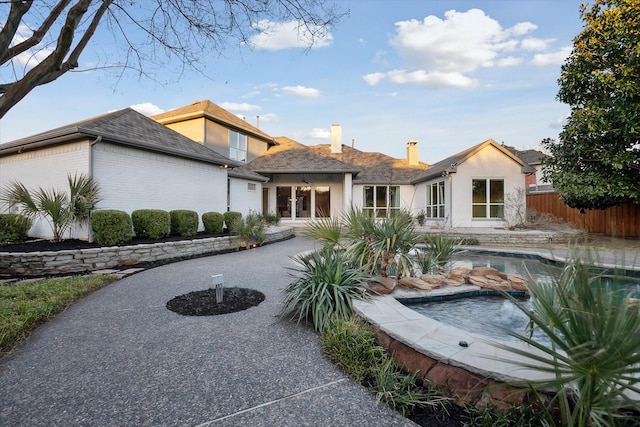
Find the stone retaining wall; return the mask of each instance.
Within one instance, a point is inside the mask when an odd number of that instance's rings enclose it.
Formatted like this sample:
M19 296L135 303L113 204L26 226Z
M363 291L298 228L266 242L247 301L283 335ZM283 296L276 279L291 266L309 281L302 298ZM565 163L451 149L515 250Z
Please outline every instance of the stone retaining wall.
M60 274L88 272L101 269L135 265L142 263L162 261L181 258L185 259L209 254L213 254L238 250L240 246L240 240L237 236L223 237L187 240L161 243L59 251L55 252L0 252L0 276L38 276ZM265 243L269 243L287 239L294 236L293 229L289 227L268 227Z

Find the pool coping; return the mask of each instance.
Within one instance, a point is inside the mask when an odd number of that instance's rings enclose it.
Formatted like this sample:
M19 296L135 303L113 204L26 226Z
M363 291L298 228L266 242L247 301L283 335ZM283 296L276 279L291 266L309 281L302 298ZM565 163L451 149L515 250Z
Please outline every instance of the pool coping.
M399 301L409 302L422 300L427 296L432 299L443 299L458 295L480 292L481 288L473 285L464 285L457 287L448 287L426 291L398 287L391 295L373 295L368 301L354 300L353 306L356 313L384 335L439 363L461 369L475 376L505 384L534 382L552 379L554 375L521 366L527 363L531 364L532 360L508 350L506 348L518 349L548 357L546 353L525 343L509 342L470 332L438 321L416 312ZM537 259L544 263L557 265L564 264L569 257L532 250L510 248L506 250L483 248L464 247L463 249L475 255L504 255ZM616 264L598 263L598 267L603 273L612 272L621 273L628 272L631 277L640 277L640 267L628 265L621 269ZM631 391L627 394L635 401L640 401L640 394ZM440 386L450 386L449 382L450 378L445 378L446 383ZM428 372L421 372L421 376L428 377ZM391 344L387 343L386 347L389 351Z

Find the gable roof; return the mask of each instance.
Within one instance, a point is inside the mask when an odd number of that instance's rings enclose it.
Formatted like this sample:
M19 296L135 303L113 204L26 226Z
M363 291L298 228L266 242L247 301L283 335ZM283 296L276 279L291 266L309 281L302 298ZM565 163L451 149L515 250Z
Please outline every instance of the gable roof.
M103 141L176 156L219 165L240 166L238 163L162 125L130 108L127 108L64 126L58 128L0 145L0 157L9 155L89 138L99 138Z
M353 179L354 182L372 184L411 184L413 179L422 173L429 167L426 163L420 162L416 165L410 165L407 159L399 159L377 152L364 152L346 145L342 145L342 153L331 153L331 144L319 144L309 148L320 156L338 160L355 168L359 168L361 172Z
M548 155L537 150L533 149L529 149L524 151L516 150L515 154L519 157L526 163L530 165L537 165L541 164L543 160L549 157Z
M276 137L275 140L278 145L269 148L267 152L263 154L249 163L249 167L255 172L262 173L351 173L356 174L361 171L354 166L346 164L330 157L321 155L310 148L289 138L283 137Z
M476 154L480 151L488 146L492 146L500 151L515 162L521 166L523 173L535 173L534 169L508 149L492 139L488 140L462 151L432 165L424 173L413 180L412 183L415 184L435 178L450 173L456 173L457 166Z
M152 119L164 125L197 118L205 118L222 125L244 131L244 132L267 142L271 145L275 144L274 139L269 135L251 124L214 103L208 100L204 100L195 102L189 105L168 111L157 115L151 116Z

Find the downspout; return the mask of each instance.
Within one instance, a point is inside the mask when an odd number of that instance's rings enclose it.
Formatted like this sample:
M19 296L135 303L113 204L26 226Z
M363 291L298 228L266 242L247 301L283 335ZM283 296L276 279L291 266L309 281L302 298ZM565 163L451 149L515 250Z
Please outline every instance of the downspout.
M89 151L89 157L88 174L89 178L93 178L94 161L93 150L95 145L102 141L102 136L98 135L95 140L90 142ZM88 228L88 242L94 242L92 228L90 225ZM91 209L88 215L91 215Z

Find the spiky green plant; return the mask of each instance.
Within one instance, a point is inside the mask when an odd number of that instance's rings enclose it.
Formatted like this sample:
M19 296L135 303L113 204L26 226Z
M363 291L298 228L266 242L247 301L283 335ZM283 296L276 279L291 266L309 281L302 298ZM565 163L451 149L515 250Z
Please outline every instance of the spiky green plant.
M444 235L445 234L438 233L426 237L426 243L428 244L434 260L440 267L444 266L451 258L455 252L460 242L458 239Z
M346 253L353 263L361 268L367 273L371 274L375 272L376 266L374 262L374 257L371 245L373 232L376 226L376 219L369 213L351 206L350 210L344 213L341 220L344 226L344 231L343 235L347 242L345 246Z
M640 393L638 369L640 362L640 311L636 308L630 308L628 303L610 283L596 273L591 262L583 262L576 258L568 263L561 273L550 282L533 284L530 288L533 310L529 310L518 301L510 298L515 305L529 317L532 323L549 337L551 345L545 346L518 332L505 331L538 351L531 351L506 345L500 347L523 357L509 362L547 374L550 379L532 382L528 385L535 390L556 390L554 402L562 417L557 424L550 407L547 412L550 425L575 426L611 426L622 416L620 412L623 408L637 408L638 404L629 397L630 392Z
M298 323L309 320L317 331L323 331L327 326L332 316L345 317L351 316L353 312L352 298L363 300L368 298L368 288L363 279L363 275L360 269L350 267L344 252L331 249L323 249L293 258L300 266L290 269L290 275L295 279L283 290L284 296L283 305L280 315L280 319L297 320Z
M77 222L83 222L88 220L90 211L99 201L99 188L96 182L90 177L83 174L74 176L68 175L69 193L56 189L44 189L40 187L32 193L21 183L15 181L2 191L1 200L11 206L17 206L22 214L31 219L42 217L48 222L52 230L54 241L61 241L71 225Z
M342 239L343 225L341 220L337 218L331 218L327 216L317 218L307 226L303 232L304 235L313 239L321 242L324 247L336 248L339 247Z
M392 266L396 270L396 275L399 279L404 273L405 268L411 269L412 261L408 254L411 249L415 246L419 239L415 232L414 223L411 214L406 211L400 211L393 215L376 222L371 234L371 245L373 261L373 265L379 266L379 271L381 276L386 277L389 275L389 270Z

